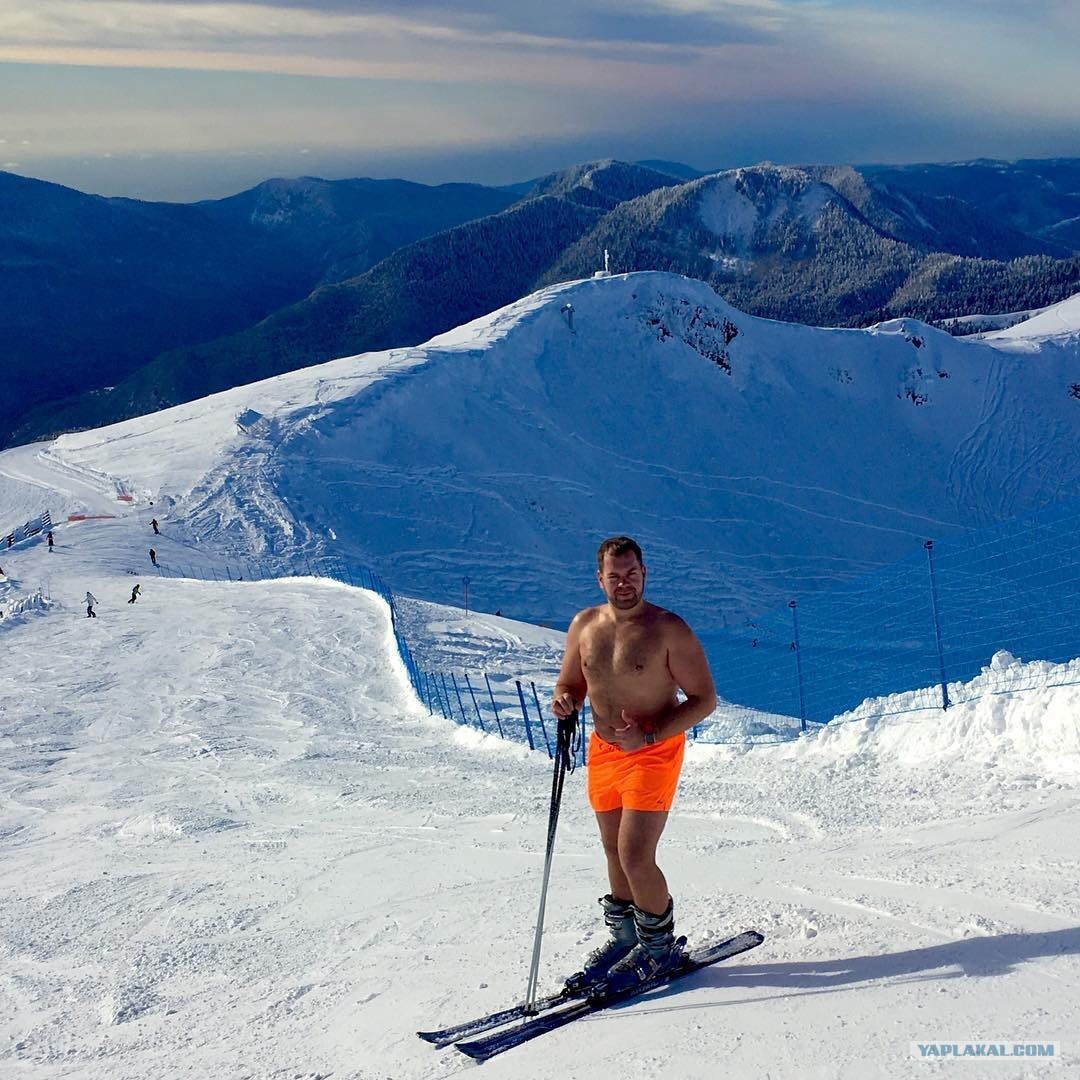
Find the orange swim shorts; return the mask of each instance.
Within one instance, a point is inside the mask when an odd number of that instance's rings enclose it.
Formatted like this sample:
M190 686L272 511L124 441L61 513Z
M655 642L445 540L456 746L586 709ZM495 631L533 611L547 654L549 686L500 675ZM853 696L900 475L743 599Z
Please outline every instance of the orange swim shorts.
M620 809L647 811L668 811L672 807L683 762L686 738L683 733L633 752L626 752L600 738L594 730L589 741L587 792L592 809L600 813Z

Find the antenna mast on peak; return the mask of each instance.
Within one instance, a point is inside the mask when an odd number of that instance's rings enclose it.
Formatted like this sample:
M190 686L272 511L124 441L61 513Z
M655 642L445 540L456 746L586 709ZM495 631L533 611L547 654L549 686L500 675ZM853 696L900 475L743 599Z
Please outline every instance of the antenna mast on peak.
M605 247L604 252L604 269L595 271L593 275L594 278L598 278L610 276L610 268L609 251Z

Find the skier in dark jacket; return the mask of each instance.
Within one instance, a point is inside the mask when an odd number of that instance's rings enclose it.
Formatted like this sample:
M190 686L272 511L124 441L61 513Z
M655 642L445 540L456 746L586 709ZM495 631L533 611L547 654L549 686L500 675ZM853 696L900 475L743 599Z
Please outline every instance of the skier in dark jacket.
M131 597L128 602L130 604L134 604L139 596L141 588L141 584L136 584L133 588Z
M154 566L157 566L156 553L155 549L152 547L149 551L149 556L151 561Z

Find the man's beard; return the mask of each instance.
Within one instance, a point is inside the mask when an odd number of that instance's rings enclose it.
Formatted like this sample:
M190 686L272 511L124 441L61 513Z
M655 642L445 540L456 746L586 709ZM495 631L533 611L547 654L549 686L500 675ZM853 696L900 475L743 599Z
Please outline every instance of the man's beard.
M622 610L628 610L636 606L640 601L642 597L642 592L634 591L627 596L621 596L614 594L609 597L609 601L614 608Z

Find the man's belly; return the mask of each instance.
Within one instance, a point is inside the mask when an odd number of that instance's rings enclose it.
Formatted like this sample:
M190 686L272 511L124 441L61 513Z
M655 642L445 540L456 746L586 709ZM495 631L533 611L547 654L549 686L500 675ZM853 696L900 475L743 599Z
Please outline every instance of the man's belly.
M644 694L640 692L622 692L617 688L602 687L595 690L589 688L589 697L593 718L594 727L598 735L606 741L611 741L616 731L624 727L623 712L640 724L654 723L662 719L677 703L677 697L673 689L653 694Z

